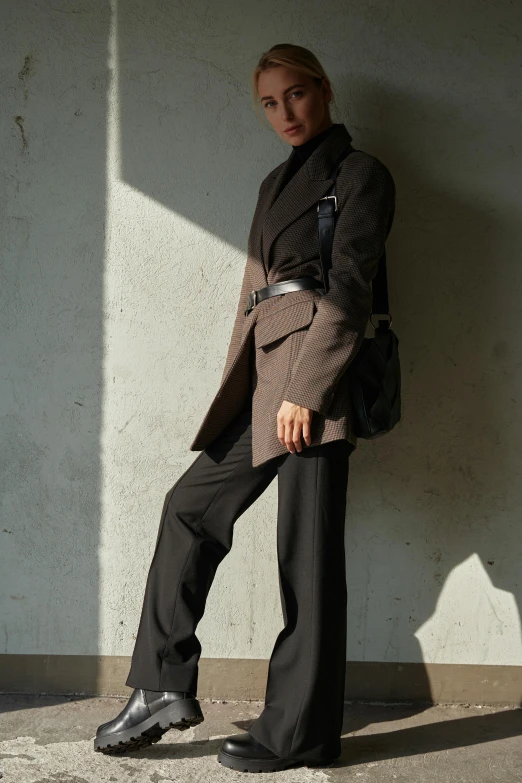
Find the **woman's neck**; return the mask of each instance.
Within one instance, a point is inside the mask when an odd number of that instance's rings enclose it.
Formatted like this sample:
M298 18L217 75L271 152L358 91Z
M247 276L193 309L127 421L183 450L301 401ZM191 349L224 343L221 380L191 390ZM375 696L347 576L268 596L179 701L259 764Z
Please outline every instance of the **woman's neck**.
M292 146L299 160L304 162L324 139L337 125L337 123L332 123L331 125L308 140L300 145Z

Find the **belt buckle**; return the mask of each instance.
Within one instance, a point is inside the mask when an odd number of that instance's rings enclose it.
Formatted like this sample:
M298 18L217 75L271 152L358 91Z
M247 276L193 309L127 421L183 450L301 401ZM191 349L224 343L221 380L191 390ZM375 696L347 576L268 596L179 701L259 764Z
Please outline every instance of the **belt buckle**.
M334 199L334 212L337 212L337 200L336 195L328 195L330 196L323 197L318 201L330 199ZM319 203L317 206L317 211L319 211Z
M245 316L248 315L251 310L256 306L257 302L257 290L252 290L249 295L248 298L247 303L247 307L245 311Z

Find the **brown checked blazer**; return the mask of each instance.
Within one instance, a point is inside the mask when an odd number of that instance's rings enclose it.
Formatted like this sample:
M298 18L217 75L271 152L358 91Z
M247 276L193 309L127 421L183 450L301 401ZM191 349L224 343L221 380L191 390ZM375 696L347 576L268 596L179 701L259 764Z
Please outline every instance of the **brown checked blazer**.
M336 184L338 214L333 243L328 292L324 295L313 289L282 294L263 300L248 315L244 314L249 292L277 282L307 275L322 281L317 228L317 201L326 194L333 182L329 175L336 160L352 139L344 124L338 123L281 190L282 183L295 151L266 177L261 184L248 240L247 257L238 305L220 386L190 447L193 452L206 448L252 397L252 466L256 467L267 460L289 452L277 439L277 413L284 399L312 410L311 445L347 438L356 448L357 440L351 429L351 407L345 370L362 344L372 305L372 281L393 221L395 206L395 183L387 167L375 157L356 149L342 161Z

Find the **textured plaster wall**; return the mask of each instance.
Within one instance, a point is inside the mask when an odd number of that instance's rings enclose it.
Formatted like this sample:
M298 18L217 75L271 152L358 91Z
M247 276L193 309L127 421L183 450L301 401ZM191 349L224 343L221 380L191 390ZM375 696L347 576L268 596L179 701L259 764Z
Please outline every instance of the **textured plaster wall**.
M388 247L390 296L394 327L400 339L404 396L403 422L384 440L360 444L351 461L346 533L349 614L347 660L522 664L520 609L522 594L520 359L522 273L520 64L521 8L507 0L489 2L284 3L125 2L3 0L1 72L2 111L0 428L1 577L0 642L2 653L131 654L164 495L197 455L187 449L219 384L242 276L248 231L260 180L291 151L259 122L251 109L248 78L257 56L275 42L292 41L312 48L324 63L338 94L333 120L345 122L358 147L380 157L393 172L398 189L397 216ZM205 656L268 658L282 623L277 578L274 483L236 524L234 547L218 571L198 633Z

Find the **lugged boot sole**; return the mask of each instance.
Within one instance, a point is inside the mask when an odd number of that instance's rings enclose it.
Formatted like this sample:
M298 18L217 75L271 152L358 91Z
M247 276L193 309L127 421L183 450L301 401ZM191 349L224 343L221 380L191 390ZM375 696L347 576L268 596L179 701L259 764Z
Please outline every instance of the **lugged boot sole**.
M103 735L94 739L94 750L105 754L118 755L138 750L149 746L159 741L169 729L174 728L183 731L199 724L203 721L204 717L197 699L180 699L173 702L144 721L125 731L112 734Z
M301 765L301 762L288 758L282 759L264 759L244 758L226 753L220 749L217 755L218 762L227 767L239 771L257 773L279 771L298 764Z
M244 758L227 753L220 748L217 755L218 762L227 767L238 771L255 773L272 772L283 770L296 765L303 766L307 766L311 768L330 767L339 756L324 762L308 762L288 758L274 759L262 759Z

